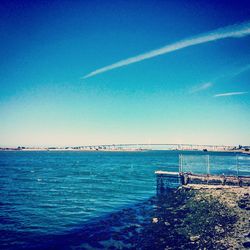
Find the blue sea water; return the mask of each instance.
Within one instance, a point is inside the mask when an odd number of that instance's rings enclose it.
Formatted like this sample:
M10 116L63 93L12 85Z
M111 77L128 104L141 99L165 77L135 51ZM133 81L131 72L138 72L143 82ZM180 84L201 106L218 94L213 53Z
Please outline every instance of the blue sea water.
M41 151L10 151L1 151L0 156L0 248L12 249L27 248L34 237L42 238L48 235L55 235L81 227L90 222L109 214L115 213L126 207L131 207L146 200L155 195L156 184L154 170L178 171L180 153L184 154L184 168L188 169L192 167L199 172L206 172L207 152L154 151L128 152L115 152ZM233 174L237 173L237 164L242 175L249 175L250 155L237 155L237 161L235 153L209 153L210 172L217 173Z

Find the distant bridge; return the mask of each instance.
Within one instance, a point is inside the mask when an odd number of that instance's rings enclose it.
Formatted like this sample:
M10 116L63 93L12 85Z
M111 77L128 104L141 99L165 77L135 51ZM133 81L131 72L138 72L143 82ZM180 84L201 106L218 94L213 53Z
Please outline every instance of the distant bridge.
M216 151L223 150L230 150L236 147L234 146L225 145L221 145L193 144L166 144L162 143L158 144L142 143L137 144L133 143L135 144L108 144L92 145L88 145L73 147L75 149L95 149L106 150L131 149L160 149L165 150L163 149L170 150L199 150L205 150L203 149Z

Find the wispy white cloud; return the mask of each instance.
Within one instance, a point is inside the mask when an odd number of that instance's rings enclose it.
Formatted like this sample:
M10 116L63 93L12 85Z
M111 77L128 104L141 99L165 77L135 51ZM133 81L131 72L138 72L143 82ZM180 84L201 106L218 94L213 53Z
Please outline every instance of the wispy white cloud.
M219 76L215 78L209 82L203 83L199 85L193 86L190 91L189 93L191 94L205 90L211 87L220 81L229 78L233 78L239 76L239 75L244 73L249 70L250 70L250 64L246 64L248 65L242 66L243 67L237 69L234 71L227 70L229 71L226 74L222 75Z
M247 65L239 69L237 70L239 71L234 71L236 72L232 73L231 77L235 77L241 74L246 72L246 71L250 70L250 64Z
M224 74L217 77L213 79L213 82L219 81L229 78L234 78L240 75L241 74L245 73L246 71L250 70L250 64L246 64L248 65L245 65L241 67L234 70L227 70Z
M114 69L128 65L148 59L161 55L169 53L178 50L188 47L204 43L210 42L227 38L238 38L250 35L250 22L246 22L239 24L225 27L209 32L210 33L201 34L197 36L189 38L167 45L161 48L157 49L126 59L122 60L110 65L101 68L91 72L82 78L88 78Z
M212 97L222 97L226 96L241 95L249 93L247 92L229 92L225 93L216 94Z
M213 86L213 83L211 82L207 82L200 85L196 86L194 86L190 91L191 94L205 90Z

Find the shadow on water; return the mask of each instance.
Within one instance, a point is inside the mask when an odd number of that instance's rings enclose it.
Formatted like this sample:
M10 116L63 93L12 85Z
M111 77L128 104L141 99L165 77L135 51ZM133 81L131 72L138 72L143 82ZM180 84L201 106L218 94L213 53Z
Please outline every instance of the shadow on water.
M16 238L19 243L11 242L6 242L5 246L0 243L1 249L79 249L95 249L99 248L106 249L121 249L130 248L137 242L140 231L142 231L143 227L151 223L151 221L157 198L152 196L150 199L141 202L128 207L122 207L119 211L107 214L103 216L94 218L83 224L74 227L67 231L52 235L41 235L34 233L20 233L17 235L7 231L1 232L1 238L4 239L5 235L9 238ZM3 218L0 222L4 223ZM19 244L21 241L24 244Z
M22 238L23 244L16 244L12 241L11 245L2 246L3 249L129 249L133 248L140 249L164 249L168 245L174 250L180 240L183 243L186 239L176 233L173 229L172 225L177 223L172 211L174 207L181 205L175 203L174 194L174 189L170 189L163 193L159 194L146 200L128 207L122 207L119 211L95 218L81 225L79 225L67 231L52 235L40 235L33 233L21 233L18 237L18 243ZM6 230L3 234L9 234Z

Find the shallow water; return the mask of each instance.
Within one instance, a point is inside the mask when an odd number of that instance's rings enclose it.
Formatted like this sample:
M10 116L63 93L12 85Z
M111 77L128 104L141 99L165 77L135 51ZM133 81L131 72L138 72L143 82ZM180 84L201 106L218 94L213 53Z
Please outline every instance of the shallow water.
M0 152L0 236L0 248L11 248L16 249L26 245L34 238L44 237L48 235L56 235L79 228L93 220L109 214L113 214L125 207L129 207L147 200L155 194L155 181L154 170L178 171L179 157L180 152L176 151L116 152L25 152L14 151L16 152ZM249 174L250 157L246 155L238 155L238 164L233 153L209 153L210 167L210 173L236 174L237 163L241 174ZM197 172L206 171L207 156L202 152L182 152L184 156L184 168L188 169L191 165Z

